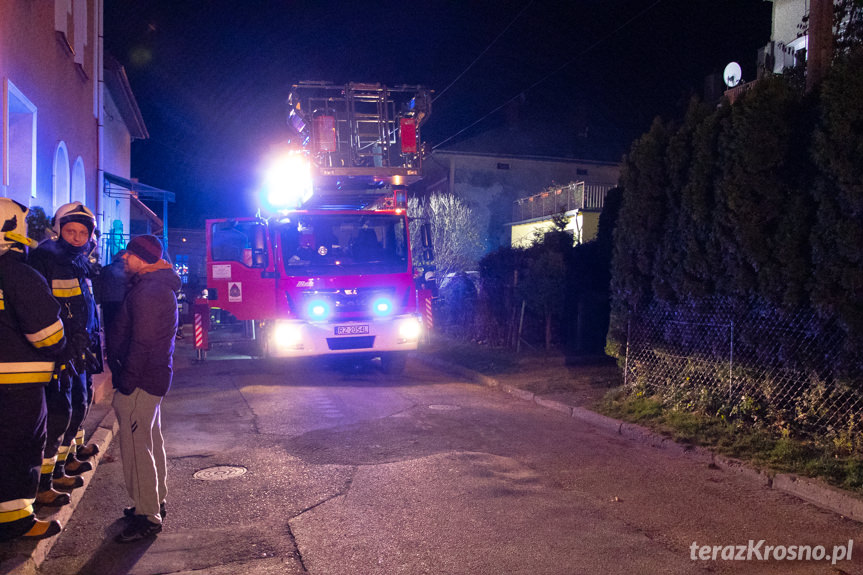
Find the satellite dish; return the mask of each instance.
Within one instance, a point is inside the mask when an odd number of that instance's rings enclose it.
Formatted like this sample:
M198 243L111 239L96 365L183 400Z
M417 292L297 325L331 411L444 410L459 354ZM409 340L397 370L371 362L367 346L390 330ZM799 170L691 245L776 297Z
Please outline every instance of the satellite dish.
M723 74L724 83L730 88L737 86L742 81L742 72L739 64L735 62L730 62L725 68Z

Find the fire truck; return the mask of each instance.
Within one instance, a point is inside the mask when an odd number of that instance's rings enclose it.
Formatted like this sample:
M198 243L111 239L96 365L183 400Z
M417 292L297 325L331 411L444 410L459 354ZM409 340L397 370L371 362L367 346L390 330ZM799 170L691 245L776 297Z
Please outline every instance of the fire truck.
M417 348L423 326L412 255L410 225L407 215L407 187L421 178L420 127L430 114L430 92L419 86L388 87L378 84L306 82L293 85L288 101L287 125L293 149L278 159L262 184L262 210L254 217L206 220L207 300L214 323L242 326L243 337L254 342L257 356L278 357L349 355L380 359L384 371L397 374L404 368L407 354ZM419 226L425 260L433 258L427 227Z

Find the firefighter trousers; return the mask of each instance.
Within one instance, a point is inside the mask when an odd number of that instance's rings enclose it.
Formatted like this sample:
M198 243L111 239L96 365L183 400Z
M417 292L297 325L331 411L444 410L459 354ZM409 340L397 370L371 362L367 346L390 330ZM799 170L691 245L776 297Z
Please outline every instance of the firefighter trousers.
M71 387L71 378L65 374L69 372L65 370L61 374L59 380L50 382L45 389L45 395L47 407L47 440L45 445L41 468L42 480L39 489L43 491L52 488L50 479L59 459L65 460L69 446L62 445L65 434L69 426L72 412Z
M90 380L87 373L84 373L70 376L70 391L71 413L69 423L62 440L61 446L68 449L67 458L72 457L75 453L75 442L76 438L80 433L83 443L83 434L81 427L89 411L92 396Z
M11 539L26 533L34 524L33 504L36 496L43 451L46 439L46 405L44 389L38 386L0 385L0 457L3 467L0 477L0 541Z

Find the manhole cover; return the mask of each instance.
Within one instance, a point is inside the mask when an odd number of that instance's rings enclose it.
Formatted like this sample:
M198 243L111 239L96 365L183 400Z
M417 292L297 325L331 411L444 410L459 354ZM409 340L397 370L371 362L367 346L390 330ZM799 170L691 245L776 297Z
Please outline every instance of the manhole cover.
M247 469L241 466L213 466L215 467L206 468L195 472L193 476L196 479L210 481L230 479L241 476L246 473Z
M456 410L461 408L459 406L443 404L432 404L434 405L429 405L429 409L446 411L447 410Z

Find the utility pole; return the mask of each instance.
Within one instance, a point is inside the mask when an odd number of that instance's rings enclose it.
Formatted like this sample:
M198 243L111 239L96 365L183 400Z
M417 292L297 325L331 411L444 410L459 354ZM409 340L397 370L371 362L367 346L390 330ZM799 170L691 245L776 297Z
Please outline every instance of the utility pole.
M808 45L806 81L806 91L811 92L825 76L831 64L833 47L833 0L811 0L810 5L808 40Z

